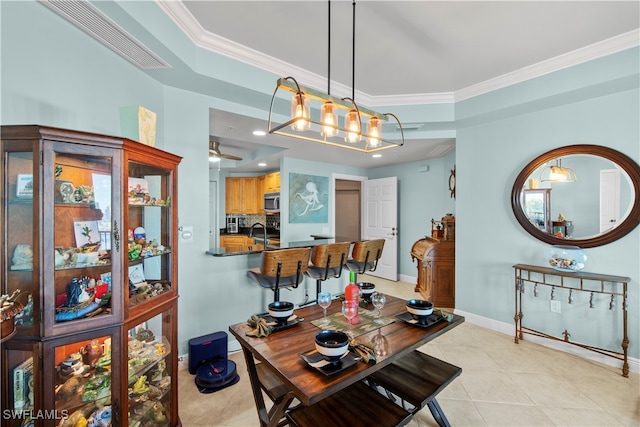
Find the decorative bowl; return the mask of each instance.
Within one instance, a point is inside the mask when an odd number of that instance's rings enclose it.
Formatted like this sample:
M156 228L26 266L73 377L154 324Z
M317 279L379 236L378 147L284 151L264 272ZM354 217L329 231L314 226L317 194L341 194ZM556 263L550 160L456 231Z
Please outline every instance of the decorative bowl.
M315 337L315 347L318 353L322 355L324 359L331 363L338 363L343 355L347 352L349 343L349 336L343 332L335 330L324 330L317 333Z
M362 296L365 300L369 301L371 296L375 291L375 284L367 282L360 282L356 284L359 288Z
M587 260L587 256L583 249L576 246L560 245L556 245L550 247L545 250L545 257L549 265L556 270L566 272L576 272L584 269Z
M425 322L428 316L433 313L433 304L430 302L425 300L411 299L406 302L407 311L412 314L413 318L421 322Z
M268 311L269 315L275 319L280 324L286 324L288 318L293 315L294 308L294 304L290 302L284 301L276 301L269 304L268 307Z

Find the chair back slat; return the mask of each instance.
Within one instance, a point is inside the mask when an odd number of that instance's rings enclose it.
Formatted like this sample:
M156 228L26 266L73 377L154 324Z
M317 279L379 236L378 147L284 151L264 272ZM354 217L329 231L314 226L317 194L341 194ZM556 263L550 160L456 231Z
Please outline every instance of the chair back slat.
M312 265L316 267L322 267L333 268L338 267L346 262L348 255L350 246L350 242L343 242L339 243L333 243L315 246L312 251L311 260Z
M310 256L311 248L290 248L286 249L263 251L261 255L261 265L260 270L265 276L276 277L280 265L280 277L284 277L293 276L297 274L302 274L307 270Z
M352 252L352 259L357 262L372 262L378 260L382 253L385 241L384 239L375 239L377 240L360 241L355 243Z

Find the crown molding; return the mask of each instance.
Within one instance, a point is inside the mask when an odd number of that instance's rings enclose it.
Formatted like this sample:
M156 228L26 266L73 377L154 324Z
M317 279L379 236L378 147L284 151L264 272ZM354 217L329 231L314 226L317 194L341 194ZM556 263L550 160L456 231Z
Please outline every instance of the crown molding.
M584 47L505 74L468 87L455 92L455 102L471 98L512 85L536 78L618 52L640 45L640 28Z
M356 90L357 99L361 104L369 106L419 105L458 102L577 65L640 45L640 28L631 31L517 70L453 92L373 96ZM197 46L210 51L281 76L294 75L307 86L321 90L326 84L326 78L270 56L220 36L205 31L195 18L180 1L154 1ZM351 87L331 81L336 96L351 96Z

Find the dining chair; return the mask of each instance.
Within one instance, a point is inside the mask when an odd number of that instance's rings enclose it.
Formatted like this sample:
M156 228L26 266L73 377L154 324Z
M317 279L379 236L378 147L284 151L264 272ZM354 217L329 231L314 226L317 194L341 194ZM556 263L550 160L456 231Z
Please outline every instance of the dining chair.
M347 262L347 267L350 271L354 271L359 274L363 274L367 271L372 271L376 270L378 262L382 254L385 241L385 239L375 239L355 242L352 252L352 257Z
M339 278L349 255L350 242L339 242L319 245L312 248L311 257L311 262L305 274L316 281L316 295L321 292L322 282L330 278Z
M442 391L445 387L461 374L462 368L453 365L419 351L415 350L409 354L395 361L367 377L366 381L374 388L378 386L403 400L403 409L405 401L414 407L408 411L414 414L425 406L429 408L436 422L442 427L451 427L444 413L436 400L436 395Z
M300 406L287 412L286 417L292 427L312 427L323 426L342 427L365 426L388 427L406 425L411 419L412 414L360 381L359 381L329 396L310 406Z
M251 269L247 271L247 276L255 281L264 288L271 289L274 293L274 302L280 300L280 289L284 287L291 287L295 288L303 281L305 273L308 270L311 248L291 248L265 251L261 252L260 267L256 269Z

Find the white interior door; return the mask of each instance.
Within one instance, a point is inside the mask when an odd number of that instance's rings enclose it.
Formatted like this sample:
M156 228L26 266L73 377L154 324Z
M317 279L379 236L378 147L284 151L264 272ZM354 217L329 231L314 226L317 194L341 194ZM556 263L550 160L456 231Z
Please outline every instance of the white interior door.
M620 171L617 169L600 170L600 234L615 227L618 225L620 218Z
M393 281L398 281L397 264L397 255L398 251L397 238L397 177L389 177L364 181L363 186L364 190L363 229L362 236L364 240L370 240L384 238L385 244L381 258L375 271L366 273Z

